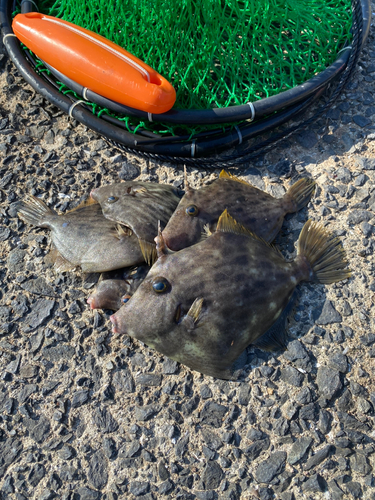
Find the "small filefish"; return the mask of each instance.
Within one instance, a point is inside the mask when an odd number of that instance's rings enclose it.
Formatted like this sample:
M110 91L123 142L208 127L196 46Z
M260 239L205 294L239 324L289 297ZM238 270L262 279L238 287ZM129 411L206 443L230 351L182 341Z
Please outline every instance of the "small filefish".
M93 293L88 297L87 301L91 309L107 309L115 311L119 310L122 305L127 302L146 276L150 268L148 265L144 264L137 267L121 269L104 273L101 274L98 284Z
M180 200L179 193L177 189L170 185L147 182L127 181L103 186L93 190L90 196L101 205L104 216L112 221L124 224L132 230L138 238L140 246L144 256L144 260L150 265L156 257L156 253L154 239L157 235L158 231L158 221L165 226Z
M304 207L310 200L315 188L315 182L311 179L305 178L301 179L291 186L282 198L277 199L232 175L227 173L223 170L218 178L211 184L194 191L188 184L185 176L185 193L163 232L164 239L170 249L176 251L199 242L206 227L213 232L224 207L240 223L260 237L269 242L273 241L280 230L286 214L298 211Z
M137 238L129 227L114 223L103 216L100 205L96 203L84 204L69 212L60 215L50 208L41 199L29 195L28 200L20 202L18 209L19 215L26 223L51 230L51 239L56 255L55 267L57 271L66 271L79 265L84 273L103 272L130 266L143 262L143 256Z
M350 273L340 241L320 225L310 221L305 224L298 239L297 255L294 261L288 262L273 246L256 236L238 223L225 210L220 217L215 232L197 244L173 253L167 248L161 231L157 239L158 258L145 279L131 298L111 319L114 333L130 335L167 356L201 373L225 379L235 379L236 361L248 345L256 343L263 349L285 348L285 330L286 312L296 286L303 281L333 283L349 277Z

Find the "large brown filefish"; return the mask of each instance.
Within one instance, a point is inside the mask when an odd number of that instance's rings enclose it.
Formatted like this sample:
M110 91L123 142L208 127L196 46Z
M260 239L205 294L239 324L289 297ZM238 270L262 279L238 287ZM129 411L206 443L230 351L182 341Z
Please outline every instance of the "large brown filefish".
M222 212L226 208L235 219L251 231L268 242L272 242L280 230L286 214L298 211L308 203L315 189L315 183L312 179L304 178L296 182L281 199L277 199L230 174L223 170L214 182L197 190L192 189L185 180L185 193L163 232L163 236L168 247L172 250L176 251L196 243L200 240L205 227L213 231Z
M114 223L103 216L100 204L93 203L77 207L75 210L59 215L41 200L33 196L29 196L29 200L20 202L18 209L19 215L26 223L51 230L51 241L57 252L55 267L59 271L66 271L79 265L84 273L103 272L130 266L143 262L143 256L137 238L130 228Z
M176 252L169 252L160 233L157 239L158 259L138 289L126 304L111 318L114 333L128 334L169 357L186 365L196 371L223 379L232 379L236 361L248 345L257 342L263 348L285 347L285 311L296 287L302 281L332 283L350 277L350 271L346 269L345 253L339 240L328 233L321 225L308 221L303 227L297 245L297 256L293 262L288 262L274 247L255 236L224 212L219 219L215 233L195 245Z
M122 305L128 301L143 280L146 276L150 268L148 265L144 264L137 267L128 268L102 273L97 286L91 295L88 297L87 301L91 309L109 309L115 311L119 310Z
M158 220L165 226L180 200L177 189L170 185L147 182L127 181L103 186L96 189L91 192L91 197L101 205L104 216L111 220L125 225L131 228L138 238L146 262L150 264L156 257L156 253L154 241L158 231Z

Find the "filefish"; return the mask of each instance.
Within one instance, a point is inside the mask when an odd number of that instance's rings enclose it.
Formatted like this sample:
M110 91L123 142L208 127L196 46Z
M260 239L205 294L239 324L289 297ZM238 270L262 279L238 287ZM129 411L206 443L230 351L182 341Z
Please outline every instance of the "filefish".
M64 214L59 215L41 200L33 196L29 196L28 200L20 202L18 209L18 214L26 223L51 230L51 241L56 254L55 266L57 271L65 271L80 265L83 273L103 272L130 266L143 262L143 255L136 236L130 228L113 222L103 216L100 205L96 203L86 204Z
M102 273L97 286L93 293L88 297L87 301L91 309L107 309L115 311L119 310L122 305L128 301L143 280L146 276L150 268L148 265L144 264L137 267L128 268Z
M232 175L227 173L223 170L218 178L211 184L195 190L188 185L185 172L185 193L163 232L164 239L170 249L176 251L192 245L200 240L205 227L213 231L222 212L226 208L235 219L251 231L268 242L272 242L280 230L286 214L298 211L308 203L315 189L315 183L312 179L306 178L301 179L291 186L282 198L277 199Z
M158 220L165 226L180 200L179 191L171 185L160 184L148 182L127 181L103 186L93 190L90 196L101 205L104 216L110 220L124 224L132 230L138 238L140 246L144 256L144 260L150 265L156 257L156 253L154 239L157 235L158 231Z
M255 343L263 349L285 349L286 335L285 331L286 313L295 288L302 281L332 283L348 278L350 274L340 241L319 224L309 221L304 226L297 242L297 255L294 261L288 262L273 246L256 236L233 219L225 209L219 219L215 232L200 242L177 252L171 252L167 247L163 236L160 232L157 241L158 259L140 286L128 302L110 318L113 324L113 333L126 334L139 340L167 356L201 373L224 379L236 379L236 362L247 346Z

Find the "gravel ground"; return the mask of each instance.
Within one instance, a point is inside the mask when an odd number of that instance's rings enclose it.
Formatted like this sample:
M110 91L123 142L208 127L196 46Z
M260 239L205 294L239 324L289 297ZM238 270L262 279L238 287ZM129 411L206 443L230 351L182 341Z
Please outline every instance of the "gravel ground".
M317 194L305 210L288 217L277 241L286 257L294 256L294 245L303 224L308 218L321 222L341 237L353 272L350 280L331 286L303 284L288 325L290 339L286 353L269 354L250 347L244 372L238 382L228 382L197 374L130 339L113 340L107 312L89 310L85 300L88 294L78 273L57 274L43 259L48 251L47 231L26 226L16 216L15 204L28 193L40 196L60 212L75 207L96 186L121 179L135 179L183 185L182 168L121 154L88 129L72 121L36 94L18 75L5 55L0 55L0 210L0 498L5 499L149 500L154 499L242 500L255 499L375 499L374 463L375 351L374 316L375 284L374 272L375 174L375 31L373 27L352 81L334 107L310 129L289 138L264 157L247 165L241 177L279 198L300 176L310 176L317 181ZM220 172L187 168L191 185L198 186L216 177Z

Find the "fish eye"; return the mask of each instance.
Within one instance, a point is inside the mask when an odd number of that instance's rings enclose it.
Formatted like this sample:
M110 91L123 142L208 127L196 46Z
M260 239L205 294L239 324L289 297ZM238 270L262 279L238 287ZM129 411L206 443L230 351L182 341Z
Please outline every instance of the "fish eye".
M124 303L128 302L131 297L131 295L127 294L125 294L121 299L122 303Z
M153 290L157 293L164 293L170 289L170 285L169 283L165 278L161 277L156 277L152 282L152 286Z
M194 217L196 217L198 215L199 211L198 207L195 205L189 205L186 209L185 211L187 215Z
M108 196L107 202L110 203L115 203L118 199L118 197L114 196L110 196L109 198Z

